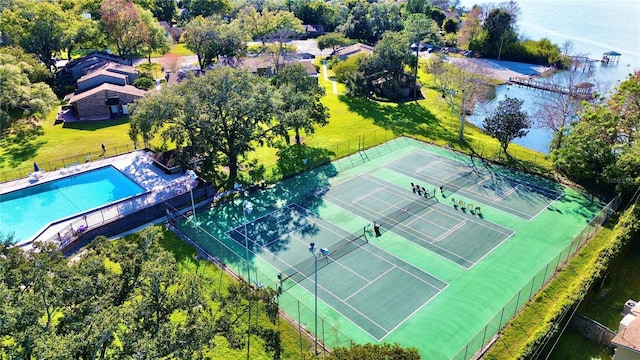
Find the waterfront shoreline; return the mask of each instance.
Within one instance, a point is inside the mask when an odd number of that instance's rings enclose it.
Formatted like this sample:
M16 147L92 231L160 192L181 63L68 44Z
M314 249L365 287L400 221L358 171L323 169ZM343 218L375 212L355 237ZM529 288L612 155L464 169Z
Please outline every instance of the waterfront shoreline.
M481 58L474 59L470 58L450 58L449 61L454 65L474 63L477 64L481 64L487 72L488 77L505 83L509 82L510 78L530 76L539 76L553 69L550 67L534 64Z

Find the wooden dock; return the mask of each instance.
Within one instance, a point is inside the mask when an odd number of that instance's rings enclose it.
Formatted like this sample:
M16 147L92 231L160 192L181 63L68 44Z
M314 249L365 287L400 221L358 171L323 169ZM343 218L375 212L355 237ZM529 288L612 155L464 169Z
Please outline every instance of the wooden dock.
M509 83L512 84L557 93L559 93L575 97L584 100L590 100L593 96L592 89L593 85L586 83L576 85L572 91L571 91L566 87L548 83L540 80L535 77L513 77L509 79Z

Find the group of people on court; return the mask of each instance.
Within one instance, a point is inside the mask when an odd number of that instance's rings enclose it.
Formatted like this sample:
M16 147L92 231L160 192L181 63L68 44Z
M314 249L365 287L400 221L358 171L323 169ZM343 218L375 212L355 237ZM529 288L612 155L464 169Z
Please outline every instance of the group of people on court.
M420 196L424 196L425 198L436 197L437 189L433 189L433 194L431 197L429 192L427 191L425 187L418 185L417 185L412 182L411 181L411 185L413 193L418 195ZM441 185L439 189L441 193L442 197L445 197L444 191L444 187Z

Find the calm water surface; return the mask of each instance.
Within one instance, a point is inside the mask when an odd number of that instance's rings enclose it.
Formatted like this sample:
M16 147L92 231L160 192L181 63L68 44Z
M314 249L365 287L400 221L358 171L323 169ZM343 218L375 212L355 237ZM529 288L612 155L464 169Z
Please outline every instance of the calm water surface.
M618 64L604 66L597 62L597 80L607 88L613 88L635 70L640 70L640 0L518 0L521 11L517 24L519 33L523 37L533 39L547 38L560 46L569 40L572 44L574 54L586 55L594 59L601 59L604 52L615 51L622 54ZM491 112L497 102L507 96L524 99L524 108L532 115L535 111L533 101L535 91L514 87L501 86L496 89L496 100L478 108L476 115L470 118L471 122L478 124ZM551 136L549 132L539 129L532 129L526 137L513 142L546 153ZM467 0L461 0L461 6L469 7L482 2Z

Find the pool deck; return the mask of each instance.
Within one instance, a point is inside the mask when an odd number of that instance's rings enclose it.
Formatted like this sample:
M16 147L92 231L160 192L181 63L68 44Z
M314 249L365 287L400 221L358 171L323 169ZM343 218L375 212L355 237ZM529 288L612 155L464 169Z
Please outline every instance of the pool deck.
M150 206L186 192L197 184L197 180L181 174L167 174L152 163L152 152L138 150L130 153L79 164L51 172L41 171L36 174L32 173L28 177L5 183L0 185L0 194L22 189L58 179L76 175L80 173L111 165L117 169L146 190L145 206ZM30 249L34 240L48 240L57 238L62 241L72 235L77 229L79 224L83 224L89 229L103 224L111 218L117 218L122 216L122 206L117 206L118 202L111 206L105 207L98 211L90 211L82 213L46 227L33 237L28 239L21 239L17 245L26 250ZM135 202L133 208L127 211L135 210ZM10 209L2 209L2 211L10 211ZM33 214L37 216L37 210Z

